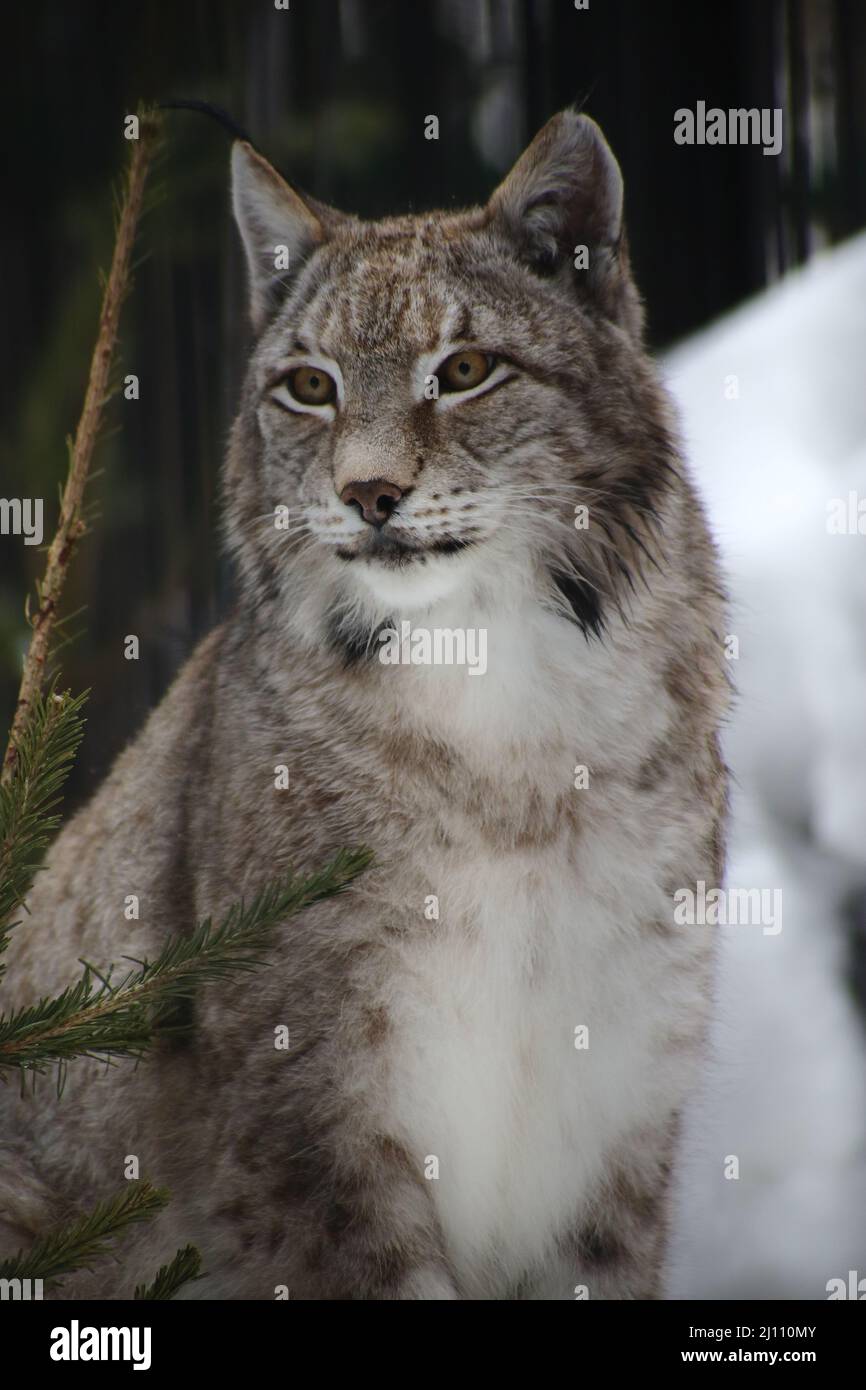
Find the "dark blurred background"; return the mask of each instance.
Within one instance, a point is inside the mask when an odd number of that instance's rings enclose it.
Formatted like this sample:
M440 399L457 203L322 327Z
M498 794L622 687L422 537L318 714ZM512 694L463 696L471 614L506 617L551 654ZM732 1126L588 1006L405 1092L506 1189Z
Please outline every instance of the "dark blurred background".
M2 102L6 164L0 276L4 327L0 379L0 496L45 497L47 539L84 388L99 308L98 270L109 265L113 232L111 191L127 154L122 120L143 99L198 98L227 107L281 171L317 196L364 215L482 201L546 117L575 100L601 123L624 169L631 245L654 347L664 347L715 318L811 255L866 225L866 4L861 0L732 0L724 6L681 0L592 0L589 12L562 0L293 0L285 12L268 0L142 0L124 5L48 2L5 15ZM227 199L228 136L202 115L171 113L159 175L160 201L143 226L136 286L124 313L121 369L141 377L140 401L114 400L93 488L101 517L75 561L66 608L84 607L81 637L63 653L63 685L92 688L88 734L69 795L73 804L91 789L226 602L231 582L219 554L218 470L241 374L246 337L243 267ZM708 106L784 108L784 149L778 159L741 147L687 148L673 142L673 112L703 100ZM26 635L22 603L43 563L39 550L0 536L0 718L9 726ZM141 660L123 660L123 637L140 636ZM424 139L424 119L439 116L440 140Z

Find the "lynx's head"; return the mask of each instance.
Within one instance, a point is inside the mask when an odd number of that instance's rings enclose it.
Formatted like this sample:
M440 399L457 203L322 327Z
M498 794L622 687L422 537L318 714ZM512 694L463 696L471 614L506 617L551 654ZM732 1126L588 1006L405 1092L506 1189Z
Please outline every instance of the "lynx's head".
M228 530L249 597L285 602L287 611L327 612L337 641L365 642L377 623L455 596L532 589L540 601L567 609L588 636L601 631L652 548L652 528L672 472L663 401L641 344L641 310L629 270L622 216L623 190L619 168L594 121L568 110L548 122L483 208L364 222L297 193L246 143L234 145L233 206L247 255L255 345L227 465Z

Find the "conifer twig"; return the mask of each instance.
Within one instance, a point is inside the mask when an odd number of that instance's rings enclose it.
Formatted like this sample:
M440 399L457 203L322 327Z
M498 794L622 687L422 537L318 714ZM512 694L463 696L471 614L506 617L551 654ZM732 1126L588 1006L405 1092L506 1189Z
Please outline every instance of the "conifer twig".
M103 976L87 965L82 979L59 995L0 1017L0 1067L41 1072L46 1066L82 1056L93 1058L141 1058L160 1032L171 1031L170 1006L193 996L203 983L228 978L239 970L253 970L262 964L261 954L279 923L315 902L340 892L372 861L369 850L340 851L328 865L306 877L291 876L267 885L248 903L235 903L218 925L206 917L189 937L171 937L153 962L142 962L115 984L109 971Z
M93 1261L108 1253L112 1239L131 1224L149 1220L168 1204L170 1195L165 1189L155 1188L147 1181L129 1183L128 1188L113 1198L98 1204L92 1212L43 1237L29 1250L0 1262L0 1279L41 1279L47 1283L56 1283L61 1276L91 1266Z
M139 138L132 143L112 260L103 295L97 338L92 357L84 402L70 454L68 474L62 496L58 526L48 550L44 576L37 586L38 607L34 613L27 613L31 634L8 743L0 776L0 784L8 785L18 761L18 747L43 684L50 642L72 555L87 526L82 514L83 499L109 387L110 374L116 348L121 307L129 287L131 258L142 207L147 176L159 138L160 118L154 110L142 109L139 114Z
M187 1245L178 1251L171 1261L160 1268L153 1282L149 1286L141 1285L135 1287L134 1300L170 1300L185 1283L200 1279L201 1255L197 1248L191 1245Z
M5 950L14 923L9 920L25 898L47 842L58 826L60 817L55 811L62 787L82 737L81 709L87 694L73 698L68 692L58 693L53 682L46 695L36 694L29 719L20 736L17 775L6 785L0 785L0 957ZM0 960L0 977L4 968Z

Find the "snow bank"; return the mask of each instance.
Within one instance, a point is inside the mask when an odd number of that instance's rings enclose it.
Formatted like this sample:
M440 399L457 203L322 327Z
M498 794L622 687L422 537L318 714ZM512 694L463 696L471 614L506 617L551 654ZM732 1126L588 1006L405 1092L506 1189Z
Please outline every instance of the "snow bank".
M687 1118L684 1166L678 1191L670 1291L671 1297L825 1298L827 1280L857 1268L866 1277L866 1033L847 986L845 901L866 891L866 535L827 532L832 499L866 498L866 235L827 254L670 353L662 365L681 411L686 450L723 554L733 597L730 631L739 639L739 659L732 664L740 700L726 739L726 756L737 778L728 879L732 886L783 889L783 931L774 937L755 927L719 928L722 950L714 1065L703 1096ZM739 1158L739 1179L723 1176L728 1155Z

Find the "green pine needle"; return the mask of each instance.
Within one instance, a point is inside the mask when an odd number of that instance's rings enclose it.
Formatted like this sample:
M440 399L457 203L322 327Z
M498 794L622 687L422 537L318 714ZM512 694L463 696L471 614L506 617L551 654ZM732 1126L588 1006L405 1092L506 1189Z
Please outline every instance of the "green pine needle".
M40 1072L47 1066L83 1056L100 1059L142 1057L161 1031L171 1029L173 1006L194 996L201 985L228 978L237 971L257 969L275 928L295 913L346 888L373 859L369 849L341 850L329 864L305 878L292 875L267 885L247 905L242 901L234 905L217 926L207 917L189 937L171 937L153 962L142 962L116 982L112 980L113 966L103 976L87 965L82 979L55 998L47 998L9 1015L0 1015L0 1072L4 1067Z
M41 1238L26 1254L22 1250L15 1256L0 1262L0 1278L41 1279L47 1283L56 1283L61 1277L80 1269L89 1269L94 1261L109 1253L113 1239L131 1225L149 1220L167 1205L170 1195L166 1189L154 1188L149 1182L134 1183L112 1199L99 1203L93 1211L62 1228Z
M172 1299L180 1288L186 1283L200 1278L201 1256L197 1248L191 1245L181 1248L168 1264L161 1266L152 1284L135 1286L134 1300L157 1300L164 1301Z
M53 811L61 799L61 791L83 734L83 722L80 712L87 697L86 693L73 698L68 692L58 694L53 683L48 691L35 702L25 728L17 744L14 771L5 785L0 785L0 955L6 949L13 924L8 920L22 904L41 862L43 850L59 824L60 816Z

